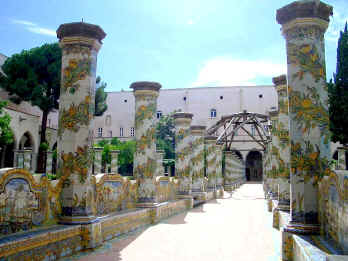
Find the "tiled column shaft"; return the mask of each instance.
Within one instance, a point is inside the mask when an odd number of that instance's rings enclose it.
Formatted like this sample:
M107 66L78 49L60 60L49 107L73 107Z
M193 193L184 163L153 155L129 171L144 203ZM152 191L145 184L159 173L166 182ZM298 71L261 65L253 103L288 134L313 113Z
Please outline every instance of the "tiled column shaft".
M192 170L192 191L195 192L203 192L204 190L204 135L206 127L204 126L191 126L192 148L191 166Z
M164 154L165 154L164 150L158 150L156 151L157 161L157 165L156 176L164 176L164 169L163 162Z
M30 171L31 170L32 154L32 150L23 150L23 157L24 161L23 161L24 163L23 164L24 168Z
M286 40L288 70L287 68L288 81L291 157L291 168L290 172L291 184L291 217L292 223L309 224L318 224L318 182L328 171L328 160L330 156L330 148L328 104L328 97L326 79L324 34L328 26L329 18L332 13L332 7L322 2L314 1L296 1L282 8L277 11L277 22L282 25L282 32Z
M339 149L338 147L338 169L341 170L346 170L346 160L345 153L347 149L347 148L340 147Z
M46 158L46 173L50 173L51 175L52 171L52 166L53 156L53 152L51 151L47 151L46 154L47 155Z
M111 173L113 174L117 174L118 172L118 156L120 152L119 150L112 150L111 153Z
M216 142L217 138L213 136L206 136L205 139L206 160L207 162L206 171L208 179L208 189L211 190L215 190L216 188Z
M102 171L102 156L103 148L99 147L94 147L94 174L100 174Z
M223 145L217 144L216 147L216 184L217 188L221 189L223 185L222 166L223 148Z
M271 196L270 195L272 192L272 180L270 168L271 164L271 150L270 152L271 146L271 142L268 142L266 146L264 161L264 165L265 175L267 178L267 182L266 186L268 190L267 191L267 196Z
M61 222L66 223L88 223L95 219L94 189L92 177L92 163L93 130L91 123L94 113L94 108L97 56L99 50L101 46L101 40L105 37L105 33L99 26L81 22L75 23L61 24L57 31L57 35L62 51L62 71L59 110L58 145L57 152L58 168L57 172L64 184L61 193L61 204L62 211Z
M192 178L190 169L191 147L191 132L190 127L193 115L194 114L188 113L180 112L174 114L175 136L175 151L176 157L175 166L176 176L179 178L180 182L178 194L187 195L191 194L192 190Z
M233 152L231 151L224 151L225 157L225 169L224 182L225 190L231 190L234 179L233 174Z
M157 159L156 158L156 145L155 138L156 128L155 124L157 107L157 99L161 85L155 82L135 82L129 87L133 89L133 91L135 98L135 128L136 150L134 154L134 175L137 179L139 185L138 188L138 204L149 205L157 203L156 194L156 189L154 181L154 177L156 172Z
M274 155L278 163L277 165L278 187L278 207L283 208L289 209L290 205L290 153L289 130L289 109L286 74L281 76L273 78L273 82L275 85L278 95L278 115L277 124L272 129L272 134L277 141L277 148Z
M276 127L278 120L278 111L273 111L269 112L271 123L272 121L272 130L271 134L272 140L270 146L269 157L270 155L270 170L271 188L273 199L277 199L278 197L278 175L279 161L277 157L279 153L279 142L277 136L276 136L274 131Z

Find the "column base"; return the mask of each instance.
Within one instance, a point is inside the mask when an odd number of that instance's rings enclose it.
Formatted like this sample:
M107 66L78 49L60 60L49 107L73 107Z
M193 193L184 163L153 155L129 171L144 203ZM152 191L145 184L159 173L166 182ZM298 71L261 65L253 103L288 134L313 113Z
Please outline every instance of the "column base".
M206 201L207 199L207 192L199 191L194 191L196 192L192 192L192 197L195 199L193 200L202 201Z
M139 208L154 208L160 205L162 203L154 202L138 202L137 204L136 202L136 207Z
M86 224L90 224L93 223L98 222L98 218L95 216L62 216L58 222L59 224L70 225Z
M301 235L315 235L320 234L320 225L318 224L306 224L294 222L289 221L291 222L285 226L283 230L284 230L284 232Z

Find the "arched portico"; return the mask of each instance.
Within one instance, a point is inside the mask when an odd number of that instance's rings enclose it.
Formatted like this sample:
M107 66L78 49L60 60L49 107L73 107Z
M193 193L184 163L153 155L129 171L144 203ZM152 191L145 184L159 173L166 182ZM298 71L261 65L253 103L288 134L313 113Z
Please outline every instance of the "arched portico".
M253 150L248 153L246 159L246 169L245 174L246 172L246 177L247 181L262 181L263 177L263 172L262 155L259 151Z
M13 142L9 144L1 146L0 153L0 168L13 167L14 165L14 150L16 149L17 139L12 129L11 129L13 136Z
M19 148L20 150L25 149L32 149L34 151L36 147L35 144L33 136L29 131L26 131L21 137L19 141Z

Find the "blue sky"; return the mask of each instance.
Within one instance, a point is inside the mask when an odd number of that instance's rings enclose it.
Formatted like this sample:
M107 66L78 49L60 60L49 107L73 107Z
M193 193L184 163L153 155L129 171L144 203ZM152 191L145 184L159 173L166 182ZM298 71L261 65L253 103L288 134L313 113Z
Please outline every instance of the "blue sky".
M8 56L43 44L57 41L55 31L61 23L83 21L100 25L107 34L98 57L98 73L108 85L107 91L128 90L131 83L135 81L147 80L160 82L164 88L181 88L201 86L217 86L271 84L272 78L286 72L285 41L280 32L280 28L275 19L276 10L293 1L289 0L250 0L246 1L236 0L175 0L59 0L17 0L15 1L3 1L0 19L0 52ZM326 57L328 78L330 79L336 65L336 52L338 35L348 17L348 0L334 0L325 2L334 6L334 15L326 36Z

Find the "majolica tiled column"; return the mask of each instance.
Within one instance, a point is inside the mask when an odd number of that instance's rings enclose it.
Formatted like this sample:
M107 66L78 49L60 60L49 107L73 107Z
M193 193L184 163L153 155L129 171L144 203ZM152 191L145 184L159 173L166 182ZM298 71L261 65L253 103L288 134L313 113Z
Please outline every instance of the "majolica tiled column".
M234 179L233 174L233 152L231 151L224 151L225 157L225 166L224 185L224 189L228 191L232 191L233 189L233 183Z
M286 40L288 70L287 68L288 81L291 157L291 168L290 172L291 182L291 225L286 230L293 231L317 232L319 228L316 224L318 224L318 182L328 171L328 160L330 156L330 140L328 106L328 98L325 68L325 47L324 34L328 26L329 18L332 13L332 7L322 2L313 0L314 1L297 1L277 10L277 22L282 25L282 32Z
M338 170L346 170L346 160L345 153L347 149L348 148L340 147L336 150L338 150Z
M216 183L217 189L222 189L223 187L223 180L222 165L223 149L224 145L218 144L216 146Z
M138 206L150 206L157 203L156 194L156 189L154 181L157 163L155 138L156 128L155 124L156 120L157 100L161 86L159 83L153 82L135 82L129 87L133 89L133 91L135 98L135 128L136 150L134 154L134 175L138 182Z
M52 171L52 166L53 156L53 152L51 151L47 151L46 154L46 173L50 173L51 175Z
M95 220L95 216L94 191L92 177L92 162L93 131L91 123L94 113L94 103L96 75L97 57L98 52L101 46L101 40L105 37L105 33L99 26L80 22L76 23L61 24L57 31L57 35L62 52L62 71L59 110L58 145L58 168L57 172L64 184L61 193L61 222L70 224L79 223L89 223Z
M120 152L119 150L113 150L109 153L111 153L111 174L117 174L118 172L118 156Z
M24 161L23 163L24 169L26 169L30 171L31 170L32 154L32 150L25 150L27 149L23 150L23 157Z
M277 156L279 153L279 142L277 136L275 135L275 131L278 121L278 111L270 111L269 113L270 119L272 123L271 136L272 140L270 146L270 155L269 155L271 159L270 168L270 173L272 188L271 186L272 195L272 199L276 200L278 197L278 181L279 177L278 175L279 161Z
M206 160L207 161L206 172L208 179L208 190L216 190L216 143L217 137L213 136L206 136L205 139Z
M288 96L286 75L281 75L281 76L273 78L273 82L275 85L278 95L278 115L277 124L272 129L272 134L277 141L276 145L277 147L274 154L278 163L277 166L278 188L278 210L290 210L290 153L289 130L289 109Z
M192 191L192 178L190 169L191 149L191 132L190 127L193 115L194 114L189 113L179 112L173 115L174 119L175 131L175 152L176 156L175 167L176 175L179 179L179 184L178 195L190 195Z
M94 147L94 174L100 174L102 171L102 156L103 148L99 147Z
M204 135L206 127L207 126L191 126L192 151L191 163L192 173L192 192L203 192L204 190Z
M164 150L158 150L156 151L157 163L156 176L164 176L164 171L163 160L165 152Z

